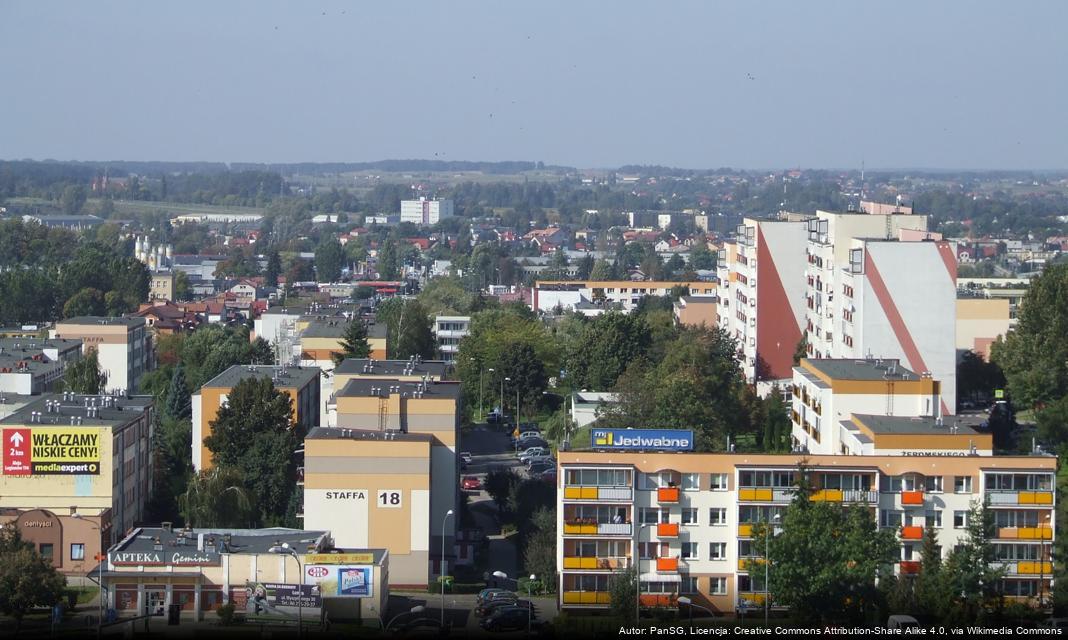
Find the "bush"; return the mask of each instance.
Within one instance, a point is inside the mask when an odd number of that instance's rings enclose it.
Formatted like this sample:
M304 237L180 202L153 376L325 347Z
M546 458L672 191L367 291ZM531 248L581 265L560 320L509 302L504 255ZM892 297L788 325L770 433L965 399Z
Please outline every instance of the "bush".
M234 604L230 603L219 607L216 611L222 625L227 626L233 624L234 620L235 608Z

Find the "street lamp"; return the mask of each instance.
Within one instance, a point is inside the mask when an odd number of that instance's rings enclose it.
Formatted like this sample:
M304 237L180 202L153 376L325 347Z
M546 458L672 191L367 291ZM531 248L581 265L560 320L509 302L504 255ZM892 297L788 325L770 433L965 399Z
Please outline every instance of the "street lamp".
M448 518L454 514L454 510L450 509L444 515L441 533L442 539L442 550L440 564L441 569L439 578L441 582L441 628L445 627L445 578L446 574L445 543L446 539L445 526Z
M646 527L653 526L648 523L642 523L635 528L635 542L632 555L635 559L636 589L636 624L640 624L640 566L641 559L638 547L639 547L641 533ZM632 518L632 521L636 521L638 518Z
M765 628L768 624L770 605L770 585L769 576L770 554L770 538L773 534L775 526L770 524L765 533L765 554L764 558L765 562ZM770 519L770 522L778 522L781 516L777 513Z
M528 599L527 605L528 611L528 624L527 635L530 635L532 623L532 616L533 604L531 598L531 585L536 579L536 574L531 574L527 583Z
M106 550L103 549L94 556L98 563L98 584L99 588L98 601L98 614L97 635L98 639L102 633L103 604L106 593L102 578L103 568L107 560L107 555ZM71 517L82 521L82 515L76 511ZM96 531L102 535L102 532L99 526L92 526Z
M400 613L390 620L383 629L384 632L399 618L406 615L419 613L424 611L425 607L422 605L413 606L409 611Z
M501 403L502 420L503 422L504 407L503 394L504 382L511 382L511 378L506 376L502 379L501 386Z
M298 594L297 598L298 602L298 637L302 637L303 633L302 611L303 597L304 596L303 587L304 582L302 568L299 557L295 550L289 546L289 542L269 547L268 551L272 553L292 556L296 561L298 568L298 574L301 578L298 584Z
M710 615L715 615L712 611L705 607L693 603L691 599L687 596L679 596L676 601L680 604L687 605L689 608L689 621L692 626L693 614L693 608L701 609Z

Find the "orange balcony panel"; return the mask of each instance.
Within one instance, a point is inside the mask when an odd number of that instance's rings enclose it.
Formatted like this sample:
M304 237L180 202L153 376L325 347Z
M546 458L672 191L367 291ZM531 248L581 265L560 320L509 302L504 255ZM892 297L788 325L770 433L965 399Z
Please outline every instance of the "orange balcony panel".
M921 491L906 491L901 493L901 501L903 505L913 505L922 506L924 502L924 493Z
M921 540L923 537L923 527L917 526L906 526L901 528L901 535L902 539L911 540Z
M921 563L917 561L902 561L900 564L900 571L902 575L915 575L919 573L921 565Z
M673 607L677 606L674 594L640 594L640 602L643 607Z
M679 488L675 487L669 487L667 488L659 488L657 496L660 503L679 503Z
M679 523L661 523L657 525L657 535L660 537L678 537L679 533Z
M661 558L657 558L656 563L656 568L658 572L678 572L678 558L668 557L663 557Z

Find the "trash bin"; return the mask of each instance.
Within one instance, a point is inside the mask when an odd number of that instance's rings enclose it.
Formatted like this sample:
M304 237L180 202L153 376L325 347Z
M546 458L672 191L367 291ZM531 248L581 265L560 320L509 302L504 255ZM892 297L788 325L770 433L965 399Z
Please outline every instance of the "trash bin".
M170 604L168 610L168 626L174 626L179 625L182 606L181 604Z

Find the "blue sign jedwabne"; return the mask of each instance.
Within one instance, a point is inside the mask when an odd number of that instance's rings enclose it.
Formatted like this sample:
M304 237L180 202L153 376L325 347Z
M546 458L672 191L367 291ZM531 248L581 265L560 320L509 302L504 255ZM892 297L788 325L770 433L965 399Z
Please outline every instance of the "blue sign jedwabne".
M629 450L691 451L694 447L694 439L692 430L640 429L593 429L591 435L593 449Z

